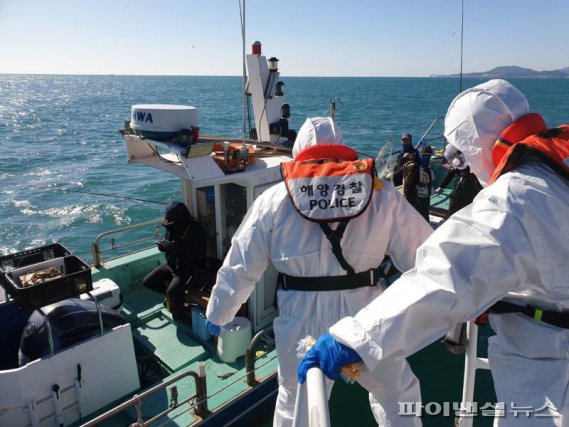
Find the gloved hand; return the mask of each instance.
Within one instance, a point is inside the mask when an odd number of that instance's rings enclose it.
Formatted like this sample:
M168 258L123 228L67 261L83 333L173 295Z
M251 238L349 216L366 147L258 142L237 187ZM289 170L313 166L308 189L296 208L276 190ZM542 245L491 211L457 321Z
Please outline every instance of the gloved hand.
M171 252L174 246L173 242L171 242L167 240L158 240L157 243L158 249L162 252L167 252L165 253Z
M440 187L439 187L435 189L434 192L435 195L441 195L443 191L444 190Z
M302 360L297 370L298 378L299 383L303 384L306 379L306 375L309 369L313 367L319 367L328 378L335 380L340 376L340 368L345 365L354 362L358 362L362 360L356 351L338 342L329 334L324 334L318 338L314 344L308 351Z
M211 335L218 336L220 332L220 326L216 325L209 320L208 318L206 321L206 328L207 330Z

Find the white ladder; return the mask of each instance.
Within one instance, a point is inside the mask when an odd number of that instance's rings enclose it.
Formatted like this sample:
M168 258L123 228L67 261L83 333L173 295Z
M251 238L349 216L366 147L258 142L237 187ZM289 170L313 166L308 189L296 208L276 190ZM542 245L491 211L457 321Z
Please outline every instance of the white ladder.
M487 358L481 358L477 357L478 327L473 321L467 322L467 340L465 358L464 377L462 399L459 414L455 420L454 427L472 427L473 423L472 405L474 392L476 371L478 369L490 369Z

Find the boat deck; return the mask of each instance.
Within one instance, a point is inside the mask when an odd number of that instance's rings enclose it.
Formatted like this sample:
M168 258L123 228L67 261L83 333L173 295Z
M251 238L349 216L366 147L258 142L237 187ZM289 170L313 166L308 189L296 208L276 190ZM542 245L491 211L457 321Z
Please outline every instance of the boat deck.
M247 418L256 406L271 408L275 400L277 360L274 344L269 337L255 346L255 377L261 386L253 387L247 384L244 356L231 363L223 362L217 355L216 345L212 339L203 341L193 332L191 326L174 322L169 311L163 306L163 296L140 286L142 279L147 272L164 262L163 254L153 248L106 261L104 267L92 269L93 281L108 278L119 284L123 301L121 313L131 324L136 358L141 384L139 394L190 371L198 372L200 363L205 363L208 409L216 412L203 420L195 412L196 383L192 377L186 376L143 399L139 408L132 406L107 418L100 426L127 426L139 420L148 422L152 425L190 425L197 423L205 425L270 425L270 423L260 424L258 419ZM459 396L464 357L450 356L439 343L435 343L411 358L411 365L421 379L442 374L441 366L445 365L444 371L454 379L447 378L442 382L456 384L453 389L438 386L423 389L425 401L442 402L454 402ZM367 410L369 425L374 425L367 401L366 392L358 386L351 386L339 382L332 395L331 410L335 425L342 425L343 417L347 417L345 425L349 425L351 417L346 411L332 409L341 406L344 401L359 394L361 398L356 399L362 406L362 414ZM449 199L451 188L446 188L442 194L433 196L431 200L433 225L440 223ZM424 417L423 422L428 426L435 426L441 419ZM121 402L114 402L88 418L105 413ZM482 401L491 401L492 396L488 397L488 387L484 387ZM432 381L422 381L422 385L440 383L434 377ZM162 418L150 422L163 411L168 411ZM441 211L441 216L437 217L437 210ZM110 353L109 364L113 361Z
M440 195L435 194L431 196L430 203L430 213L437 216L441 217L445 217L448 210L449 204L449 198L450 194L453 190L453 188L445 188Z
M184 324L176 324L162 304L162 298L154 292L144 289L129 296L124 304L123 313L133 326L133 336L136 342L151 354L160 360L165 368L172 373L178 371L184 367L201 360L206 360L216 353L212 342L200 342L191 332L191 327ZM148 308L148 301L156 302L152 307Z
M213 339L203 341L193 334L191 326L174 322L170 314L162 303L163 297L159 294L146 289L140 289L126 296L123 302L122 313L131 324L139 371L146 375L146 382L143 381L142 388L156 384L156 377L164 377L158 382L164 382L173 376L189 371L199 372L198 363L205 362L205 368L209 410L231 405L232 401L249 393L253 394L253 388L246 383L245 357L241 357L231 364L220 360ZM180 402L196 394L196 385L192 377L186 377L144 399L141 406L142 419L146 422L172 404L172 386L176 386ZM255 376L259 380L266 380L273 383L270 388L274 389L275 373L277 364L276 352L272 346L261 343L255 348L257 356ZM159 424L190 425L202 419L192 410L188 410L188 405L181 405L156 422ZM130 408L106 420L101 426L129 425L137 420L137 411L135 407ZM226 413L204 420L205 424L222 422L221 418L229 417ZM260 401L262 397L251 397L254 403ZM267 399L270 392L265 392ZM232 419L232 424L239 421Z

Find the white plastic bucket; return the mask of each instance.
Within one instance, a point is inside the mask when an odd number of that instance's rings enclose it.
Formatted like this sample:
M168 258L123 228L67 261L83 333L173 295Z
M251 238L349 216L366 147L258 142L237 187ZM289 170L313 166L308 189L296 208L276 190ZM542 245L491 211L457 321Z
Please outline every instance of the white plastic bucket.
M235 317L233 321L228 324L221 327L217 345L217 352L220 359L224 362L229 363L233 362L239 357L244 355L252 340L252 332L251 323L246 317Z

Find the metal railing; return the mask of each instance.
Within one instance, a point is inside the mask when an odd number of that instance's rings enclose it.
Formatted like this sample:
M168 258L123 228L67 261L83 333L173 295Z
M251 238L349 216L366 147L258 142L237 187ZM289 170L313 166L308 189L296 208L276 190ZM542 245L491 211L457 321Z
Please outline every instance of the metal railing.
M130 246L139 245L145 242L151 241L153 242L159 238L160 232L158 225L162 219L156 219L145 222L104 232L98 235L92 245L92 251L93 265L96 267L100 267L102 263L101 255L105 253L119 250ZM117 244L117 240L113 238L111 240L111 247L108 249L100 249L100 243L101 239L107 236L115 234L127 232L150 225L154 224L153 233L151 236L125 242L121 244Z
M81 427L92 427L96 426L115 415L132 406L136 407L137 417L136 426L141 427L149 425L186 403L191 402L192 407L195 406L195 413L203 419L210 415L207 402L207 390L205 370L205 362L199 362L199 373L192 371L183 372L169 379L163 383L157 385L139 394L135 394L132 398L106 412L86 423L81 425ZM170 407L145 422L142 418L142 400L147 397L188 376L192 376L195 380L196 384L196 394L180 402L177 401L178 397L177 387L171 387Z
M253 386L259 383L255 376L255 359L253 350L256 344L260 338L266 331L261 329L253 338L250 345L246 350L245 355L246 379L246 381L249 386Z

